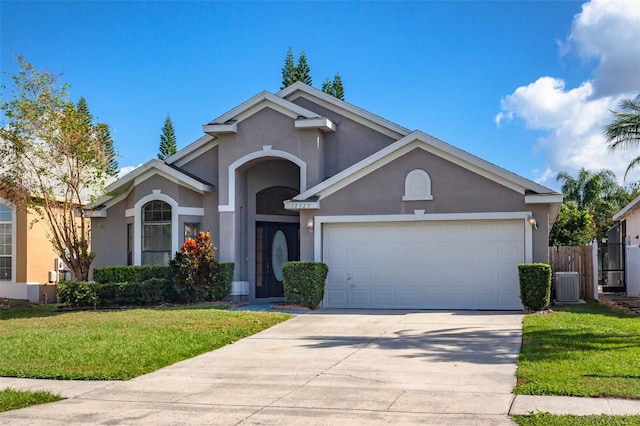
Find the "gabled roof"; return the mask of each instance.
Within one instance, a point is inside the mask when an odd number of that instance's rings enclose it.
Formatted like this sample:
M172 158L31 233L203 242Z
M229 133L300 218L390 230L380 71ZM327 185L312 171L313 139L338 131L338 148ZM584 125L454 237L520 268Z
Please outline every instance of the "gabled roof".
M275 94L278 96L289 101L293 101L299 97L303 97L326 108L334 111L350 119L396 139L402 138L412 132L408 129L354 105L327 94L301 82L297 82Z
M264 108L269 107L277 111L294 119L300 119L321 118L327 119L308 109L299 106L294 103L272 94L266 91L264 91L248 100L207 124L203 125L203 131L208 134L214 135L217 133L236 133L238 123L256 113Z
M216 137L206 134L178 151L173 155L164 160L166 164L174 164L179 167L181 166L217 145Z
M94 208L104 206L108 207L118 202L127 196L134 186L148 179L153 176L158 175L163 177L178 184L200 193L211 192L215 190L213 185L201 179L186 173L177 167L166 164L163 160L153 159L143 165L135 169L109 185L105 189L106 195L102 196L88 206Z
M217 135L228 133L237 133L237 127L238 123L265 108L269 107L295 120L295 127L303 129L308 128L315 128L325 132L335 131L335 124L327 118L287 100L266 91L262 91L248 100L222 115L203 125L205 135L166 159L166 163L181 166L205 151L216 146Z
M639 195L613 216L613 221L619 221L629 216L635 212L640 208L640 195Z
M339 190L416 148L422 149L440 157L523 194L527 203L562 203L562 195L550 189L515 174L426 134L419 131L414 131L405 137L386 147L295 197L293 201L304 201L317 197L321 199Z

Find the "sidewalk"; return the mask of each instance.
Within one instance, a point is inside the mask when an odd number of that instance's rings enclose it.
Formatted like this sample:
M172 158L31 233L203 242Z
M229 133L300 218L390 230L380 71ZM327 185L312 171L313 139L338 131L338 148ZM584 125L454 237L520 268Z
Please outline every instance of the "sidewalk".
M581 415L581 416L602 414L613 415L640 415L640 400L611 399L556 396L516 395L509 412L510 415L526 415L532 412L538 411L561 415L566 414Z
M640 415L640 400L571 397L563 396L549 396L515 395L509 411L509 415L527 415L533 412L548 412L553 414L594 415L600 414L613 415ZM48 391L70 399L76 398L119 382L115 381L80 381L58 380L30 379L0 377L0 389L9 388L19 390Z

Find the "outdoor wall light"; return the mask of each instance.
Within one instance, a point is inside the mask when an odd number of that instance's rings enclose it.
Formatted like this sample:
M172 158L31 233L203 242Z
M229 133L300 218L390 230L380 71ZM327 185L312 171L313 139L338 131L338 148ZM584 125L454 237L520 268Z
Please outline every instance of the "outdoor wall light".
M537 221L533 216L529 216L528 219L529 224L531 225L533 229L538 229L538 226Z
M313 233L314 229L314 217L312 216L310 216L307 221L306 225L309 233Z

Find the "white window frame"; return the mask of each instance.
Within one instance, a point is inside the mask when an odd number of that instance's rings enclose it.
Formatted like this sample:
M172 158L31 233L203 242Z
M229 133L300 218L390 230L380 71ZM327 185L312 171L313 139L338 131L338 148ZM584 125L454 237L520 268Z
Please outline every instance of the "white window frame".
M151 194L144 196L134 204L134 208L125 210L125 216L134 218L134 224L133 228L134 232L133 238L134 242L133 265L137 266L141 266L142 250L142 207L151 201L159 200L167 203L172 207L171 224L171 232L172 238L171 247L171 258L179 250L181 237L179 226L179 216L183 215L192 216L204 216L204 209L200 207L183 207L179 206L178 202L166 194L162 194L160 189L153 189Z
M11 223L11 275L9 279L0 279L0 282L6 283L9 282L16 282L17 262L17 215L15 206L7 200L1 197L0 198L0 203L9 208L11 212L11 221L9 222L4 221L3 223Z

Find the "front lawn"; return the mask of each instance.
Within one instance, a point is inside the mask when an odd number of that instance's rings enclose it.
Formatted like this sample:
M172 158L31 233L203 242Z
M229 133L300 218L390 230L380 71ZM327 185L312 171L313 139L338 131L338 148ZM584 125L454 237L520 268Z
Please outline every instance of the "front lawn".
M523 328L523 342L518 363L516 394L545 395L560 395L640 399L640 316L614 311L596 302L591 302L585 305L578 305L562 307L553 307L554 312L545 314L531 314L525 316Z
M126 380L221 347L289 319L291 315L257 312L232 312L220 309L189 308L139 309L111 311L81 311L61 313L45 307L0 310L0 376L59 379Z
M512 416L518 425L523 426L614 426L635 426L640 424L640 415L619 416L603 415L575 416L577 415L555 415L547 413L538 413L528 416Z
M23 408L34 405L58 401L64 399L63 397L44 391L20 391L8 388L9 389L0 390L0 412L1 412Z

